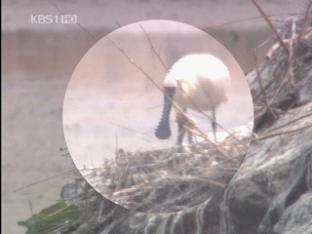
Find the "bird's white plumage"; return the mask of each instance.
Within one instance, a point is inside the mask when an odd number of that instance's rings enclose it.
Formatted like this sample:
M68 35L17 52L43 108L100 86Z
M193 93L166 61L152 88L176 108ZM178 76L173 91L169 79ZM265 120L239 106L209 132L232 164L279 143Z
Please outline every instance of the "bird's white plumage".
M226 93L226 89L230 82L230 76L229 71L225 64L221 60L214 56L209 54L190 54L192 55L187 55L178 60L172 67L165 78L164 83L164 87L177 87L176 94L174 100L178 105L184 108L199 109L203 111L218 107L217 106L227 100Z
M198 75L203 75L210 79L221 79L229 76L229 71L225 64L218 58L212 55L208 54L190 54L192 55L187 55L183 57L176 62L174 64L170 70L165 80L165 84L173 78L177 80L187 80L191 82L194 81L194 77Z

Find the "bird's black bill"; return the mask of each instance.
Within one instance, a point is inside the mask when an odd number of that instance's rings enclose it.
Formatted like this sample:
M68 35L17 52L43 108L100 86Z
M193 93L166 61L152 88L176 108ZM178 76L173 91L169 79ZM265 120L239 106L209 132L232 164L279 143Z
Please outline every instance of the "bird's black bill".
M171 132L169 122L169 118L172 106L173 97L174 97L176 90L176 88L174 87L165 87L164 90L164 103L162 115L161 119L157 128L155 132L156 137L160 139L167 139L171 136Z

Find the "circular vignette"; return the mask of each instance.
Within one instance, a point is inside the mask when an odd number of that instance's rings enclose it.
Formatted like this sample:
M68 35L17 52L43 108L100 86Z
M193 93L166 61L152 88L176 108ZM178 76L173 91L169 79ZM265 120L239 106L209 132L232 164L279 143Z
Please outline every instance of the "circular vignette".
M66 91L63 108L63 126L65 138L70 154L77 168L91 186L109 200L128 209L157 212L169 212L195 206L206 200L209 196L218 194L234 174L235 170L230 173L223 168L230 167L237 168L242 158L237 156L238 152L246 152L253 126L253 105L250 90L242 70L236 60L224 46L208 34L192 26L179 22L163 20L149 20L126 25L112 32L95 43L82 58L74 70ZM210 54L222 61L228 69L231 81L227 89L227 101L219 105L216 110L217 134L217 144L210 143L213 139L211 124L211 111L188 111L187 114L201 131L207 135L208 139L196 136L197 144L187 145L182 149L175 145L178 132L173 110L170 117L172 136L165 140L159 140L154 134L163 109L163 82L171 67L181 58L191 54ZM229 155L236 159L234 163L227 162Z

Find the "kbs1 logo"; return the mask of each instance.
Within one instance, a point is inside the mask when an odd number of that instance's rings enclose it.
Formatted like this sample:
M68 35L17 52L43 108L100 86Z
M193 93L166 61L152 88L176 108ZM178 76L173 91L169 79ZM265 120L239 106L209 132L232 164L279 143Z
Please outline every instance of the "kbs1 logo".
M77 15L71 14L58 15L46 14L34 14L30 16L30 23L33 24L43 24L47 25L52 24L77 24L78 20L77 19Z

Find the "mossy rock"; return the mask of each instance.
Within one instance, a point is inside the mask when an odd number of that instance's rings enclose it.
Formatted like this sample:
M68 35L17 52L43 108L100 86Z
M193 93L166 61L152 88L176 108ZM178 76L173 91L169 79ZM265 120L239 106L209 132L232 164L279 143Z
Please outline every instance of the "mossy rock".
M37 214L32 215L30 218L25 221L19 221L17 225L23 226L27 228L26 234L35 234L46 233L53 230L57 229L60 225L66 221L73 221L78 219L79 215L79 207L72 204L68 204L64 201L60 201L55 204L49 207L44 209ZM71 227L71 231L75 227ZM65 233L69 231L69 228Z

